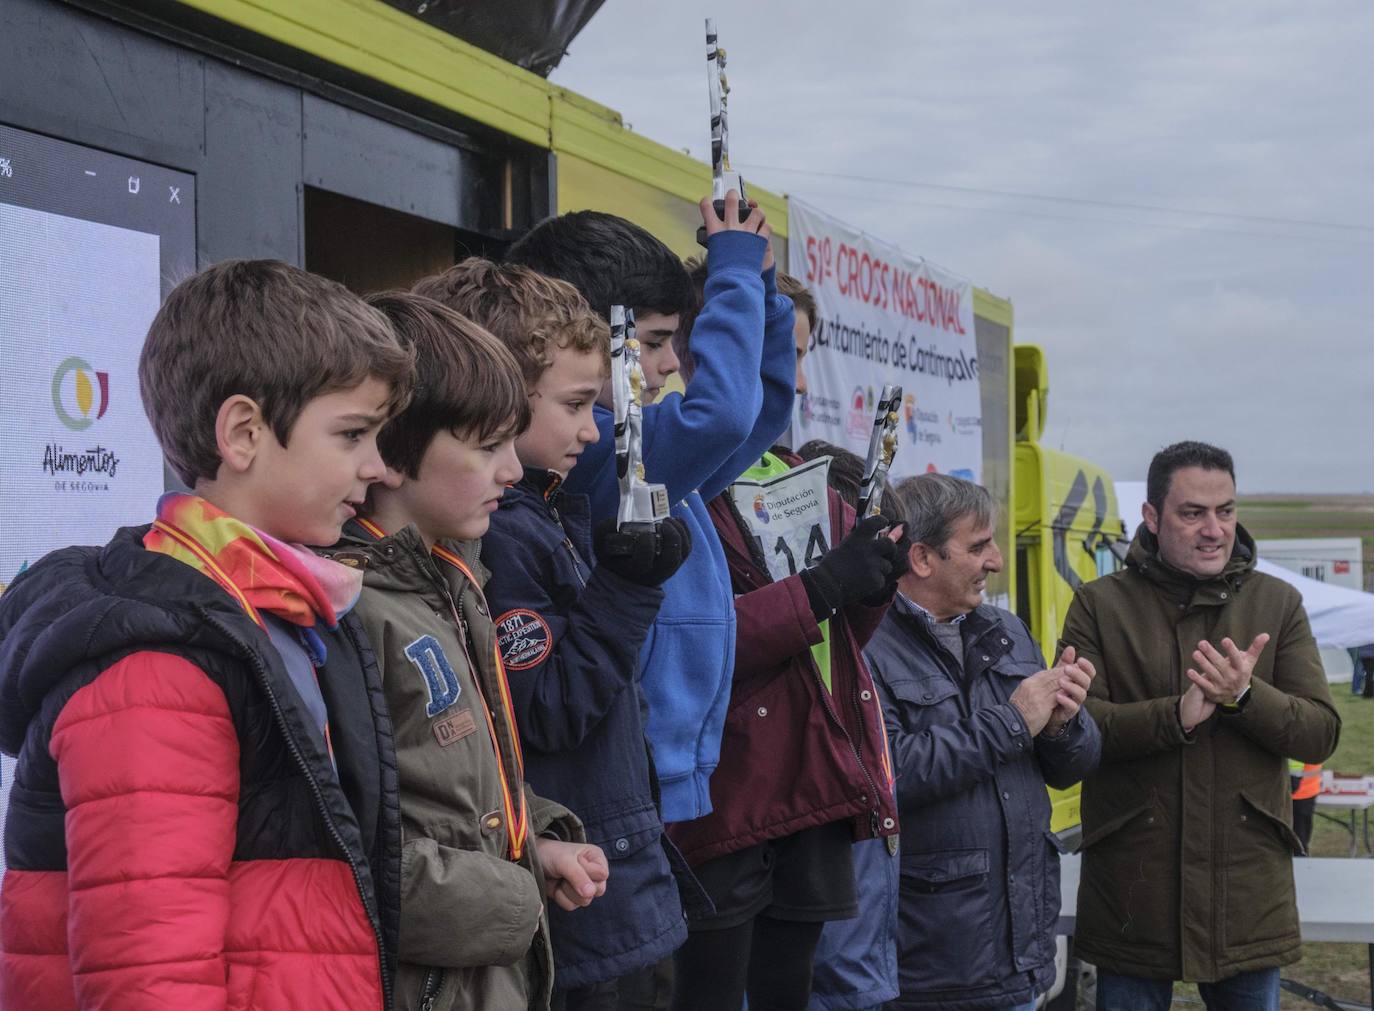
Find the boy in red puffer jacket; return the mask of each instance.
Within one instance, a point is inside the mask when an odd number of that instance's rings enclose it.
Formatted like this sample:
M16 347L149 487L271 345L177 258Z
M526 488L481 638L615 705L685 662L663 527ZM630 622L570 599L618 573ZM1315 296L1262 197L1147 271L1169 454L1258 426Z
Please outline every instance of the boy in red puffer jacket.
M19 577L0 599L0 749L19 758L7 817L6 873L0 898L0 1007L27 1009L243 1008L291 1010L388 1007L398 924L399 821L390 728L375 663L350 609L360 591L362 573L308 552L301 544L332 544L383 470L376 432L408 396L412 361L383 316L341 286L277 261L231 261L209 268L174 288L151 326L138 367L144 405L169 463L194 493L164 495L150 526L121 530L102 548L73 547L50 554Z

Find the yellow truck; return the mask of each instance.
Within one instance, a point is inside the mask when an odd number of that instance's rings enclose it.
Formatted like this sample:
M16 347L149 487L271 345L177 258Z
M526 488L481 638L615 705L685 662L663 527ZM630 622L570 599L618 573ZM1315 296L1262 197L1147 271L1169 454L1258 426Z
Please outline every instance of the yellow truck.
M1049 402L1048 372L1043 351L1033 344L1014 347L1014 384L1016 409L1013 487L1014 491L1015 569L1014 610L1028 624L1049 663L1056 659L1059 631L1076 586L1118 569L1124 559L1124 532L1111 475L1091 461L1040 445ZM1078 787L1068 791L1050 791L1054 801L1052 829L1072 837L1080 823Z
M709 166L631 131L619 114L379 0L169 0L155 4L102 0L8 0L0 9L0 129L25 153L59 140L71 163L37 167L4 150L1 201L23 184L27 206L157 232L162 219L151 210L131 225L119 217L136 205L194 216L194 235L181 236L188 262L162 260L162 290L187 269L232 256L279 257L369 290L401 284L474 252L495 252L547 214L593 207L641 222L684 256L696 252L697 201L710 187ZM1000 504L1007 571L989 585L989 596L1022 615L1049 657L1073 586L1117 565L1111 548L1122 532L1110 476L1099 467L1040 445L1050 392L1044 355L1035 347L1015 346L1012 303L981 288L973 292L983 435L982 478ZM750 183L773 225L779 261L788 264L787 199ZM147 166L113 172L81 165L81 153ZM1076 795L1057 798L1055 829L1077 823ZM0 577L4 581L46 546L29 544ZM74 179L97 195L72 206ZM174 173L167 187L152 186L154 171Z

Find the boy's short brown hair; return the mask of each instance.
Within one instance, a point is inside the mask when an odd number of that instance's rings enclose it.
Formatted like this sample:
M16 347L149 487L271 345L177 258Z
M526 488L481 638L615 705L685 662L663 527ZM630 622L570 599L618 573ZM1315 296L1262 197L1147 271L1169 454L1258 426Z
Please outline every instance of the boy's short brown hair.
M372 377L391 385L389 411L397 410L408 397L413 358L399 343L384 316L339 284L277 260L232 260L211 266L175 286L152 321L139 361L140 390L146 412L169 464L190 488L201 478L215 478L221 462L214 431L220 406L231 396L244 395L256 401L279 442L286 446L293 426L307 403L320 396L353 388Z
M811 331L816 330L818 309L814 294L798 279L789 274L779 271L777 275L777 287L779 292L793 301L795 313L807 315Z
M488 331L436 300L412 293L390 292L369 295L365 301L387 317L401 343L413 350L416 362L411 402L385 425L378 436L378 447L386 465L413 478L418 478L422 459L438 431L447 430L457 437L483 442L517 436L529 426L530 407L520 368L511 352Z
M544 276L526 267L470 257L439 274L417 282L412 292L435 299L490 331L509 348L518 363L528 389L532 389L552 362L554 348L569 348L584 353L595 352L603 359L603 371L609 371L609 327L571 284Z

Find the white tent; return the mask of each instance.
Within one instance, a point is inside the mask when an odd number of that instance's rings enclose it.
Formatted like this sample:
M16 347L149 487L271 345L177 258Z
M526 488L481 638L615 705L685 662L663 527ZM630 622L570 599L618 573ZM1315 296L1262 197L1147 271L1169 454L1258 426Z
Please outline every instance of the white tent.
M1290 583L1300 591L1315 638L1323 650L1346 649L1374 641L1374 594L1359 591L1314 580L1273 564L1261 558L1256 565L1259 570ZM1120 514L1131 537L1141 520L1141 507L1145 500L1145 482L1116 482L1115 486Z

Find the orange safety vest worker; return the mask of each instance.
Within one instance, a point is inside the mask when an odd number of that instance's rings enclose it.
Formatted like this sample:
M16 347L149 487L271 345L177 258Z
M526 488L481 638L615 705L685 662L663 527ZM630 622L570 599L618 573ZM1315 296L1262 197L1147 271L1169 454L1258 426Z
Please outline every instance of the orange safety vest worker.
M1301 800L1314 797L1320 792L1322 763L1311 763L1305 764L1290 758L1289 763L1290 775L1297 780L1297 784L1292 793L1292 800Z

